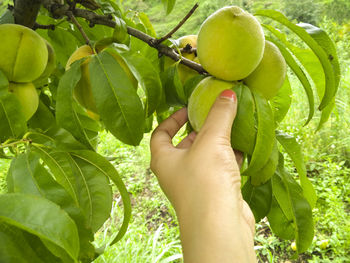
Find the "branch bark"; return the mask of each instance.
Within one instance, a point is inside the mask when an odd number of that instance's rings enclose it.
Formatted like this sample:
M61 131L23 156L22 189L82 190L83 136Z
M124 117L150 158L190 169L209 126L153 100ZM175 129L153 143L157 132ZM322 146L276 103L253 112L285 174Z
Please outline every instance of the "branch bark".
M42 3L42 0L16 0L14 1L14 5L13 14L15 19L15 23L18 24L31 28L33 28L34 27L38 12Z

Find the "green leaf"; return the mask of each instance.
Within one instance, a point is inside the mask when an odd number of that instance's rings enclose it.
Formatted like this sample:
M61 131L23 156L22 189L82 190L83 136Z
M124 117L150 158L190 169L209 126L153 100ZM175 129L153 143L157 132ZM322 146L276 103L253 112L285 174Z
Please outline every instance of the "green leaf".
M290 157L295 165L299 176L300 182L303 192L304 197L307 199L311 207L314 208L316 203L317 199L316 193L311 183L307 177L306 167L304 161L304 159L301 147L298 143L295 138L291 136L280 131L276 131L276 137L279 142L283 147Z
M336 93L335 78L331 62L330 64L329 58L327 54L324 50L304 29L292 23L281 13L277 11L273 10L260 10L255 13L255 15L268 17L282 24L291 30L301 38L312 50L318 58L322 66L325 76L325 91L320 104L319 109L321 110L329 104Z
M252 185L258 186L266 182L272 177L276 170L278 163L279 157L279 153L277 144L277 140L275 138L274 146L270 156L267 162L263 168L259 171L255 173L251 174L251 181Z
M24 194L15 193L0 195L0 219L9 224L22 229L40 237L41 239L49 241L66 251L72 259L77 260L79 252L79 238L76 226L73 220L58 206L52 202L40 197Z
M170 14L173 9L176 2L176 0L162 0L163 5L167 15Z
M94 248L90 242L93 241L93 235L91 229L87 228L86 219L78 206L74 202L70 195L66 192L64 188L55 181L50 173L40 164L39 159L33 152L27 152L29 153L22 154L13 159L8 174L7 179L11 182L9 190L12 192L23 193L40 196L53 202L60 206L76 223L78 230L80 242L80 253L79 258L87 258L92 260L94 256Z
M280 123L284 118L288 112L289 109L291 104L292 98L291 99L292 93L291 87L288 76L286 76L283 86L280 88L276 96L271 99L270 101L272 108L274 116L275 122Z
M98 174L102 174L107 177L111 179L118 189L122 198L124 209L124 217L122 225L117 235L111 243L112 245L116 242L121 239L126 232L128 224L130 220L131 214L131 204L129 194L126 188L117 171L112 164L103 157L95 152L85 150L83 151L75 151L71 153L72 156L76 162L87 164L94 170L95 176ZM99 204L102 205L102 203Z
M47 38L49 42L53 47L55 51L57 60L64 68L66 64L68 60L68 59L71 55L78 47L78 46L82 44L73 36L69 30L62 25L55 27L55 30L48 30L46 39Z
M14 24L15 22L14 17L12 13L12 11L10 11L9 9L5 11L0 18L0 24Z
M102 51L100 54L93 56L89 65L91 84L93 94L99 114L107 129L117 138L123 142L132 145L138 145L143 136L144 125L145 119L141 101L127 74L122 67L111 54Z
M265 38L272 42L278 47L285 59L288 65L298 78L303 86L307 96L309 105L309 113L308 118L305 124L306 126L312 118L314 114L314 97L310 82L304 72L298 64L290 53L280 42L275 40L272 38L267 37ZM271 30L271 32L275 32L273 27L265 25L265 28L267 28Z
M20 103L14 94L8 92L9 83L5 75L4 75L0 69L0 121L1 125L0 126L0 143L10 138L18 138L22 136L27 130L26 121L23 112L18 109L22 109Z
M93 148L84 129L77 113L73 106L74 103L73 94L74 89L81 77L81 67L79 62L73 63L68 71L67 70L60 80L57 92L56 107L56 117L58 125L59 125L67 130L78 140L92 150Z
M256 173L264 167L268 161L272 152L275 140L275 135L274 131L275 127L273 113L271 108L267 100L258 93L253 92L253 95L256 107L257 117L257 133L255 145L253 153L247 169L241 174L246 175L252 175Z
M337 51L334 43L327 34L326 32L321 29L310 24L304 23L299 23L298 26L304 28L309 35L320 45L327 54L330 61L333 67L332 68L334 73L335 79L335 87L337 91L339 85L341 74L340 66L337 54ZM332 102L325 107L322 111L321 118L317 130L319 130L322 126L328 119L335 104L335 98L333 98Z
M66 151L80 149L86 149L87 147L76 140L69 132L62 128L56 125L54 125L44 132L36 131L29 131L27 138L31 139L32 142L36 143L37 146L45 146L50 148L54 148L60 150Z
M200 81L204 79L206 77L203 75L197 75L193 77L192 77L185 81L183 88L185 95L186 100L185 102L187 105L189 97L192 93L192 92Z
M137 16L141 22L145 27L147 30L148 35L153 36L151 37L156 37L156 33L150 20L146 13L142 12L137 12Z
M317 27L311 24L305 23L300 23L296 25L298 26L306 30L306 31L322 48L327 54L329 60L333 67L332 67L334 74L335 81L334 84L336 89L338 88L341 76L340 64L338 59L336 47L334 43L326 32L320 28Z
M34 115L32 116L28 122L28 126L33 129L41 130L41 131L45 132L57 124L55 118L52 113L44 103L40 100L39 103L38 108Z
M171 106L181 106L185 105L186 98L182 83L181 82L178 71L179 62L175 62L174 64L168 67L165 71L161 73L161 79L164 91L167 104Z
M335 97L334 97L331 103L326 106L322 111L321 116L317 129L317 131L321 129L324 123L327 122L335 106Z
M86 162L76 157L76 155L72 153L51 150L41 147L33 146L33 150L38 153L48 167L55 176L58 183L63 186L73 199L75 203L83 212L87 220L86 224L94 232L98 230L109 216L110 214L112 203L112 191L107 177L92 163Z
M113 34L113 39L115 42L127 45L131 44L130 43L130 36L127 31L127 27L125 21L120 18L116 17L115 18L116 26L115 26Z
M250 90L248 87L242 84L234 86L234 90L236 93L238 103L237 112L232 128L231 135L231 146L235 149L251 155L253 152L257 133L255 125L255 118L254 114L255 112L255 108L254 99Z
M291 240L295 238L295 232L294 228L293 219L286 217L286 216L282 210L275 197L273 196L272 198L271 207L269 212L267 216L270 226L274 234L282 239Z
M159 103L160 103L162 86L159 75L157 71L154 67L150 60L138 54L123 53L119 54L122 56L132 72L145 92L147 99L146 105L145 107L146 117L149 117L156 109Z
M242 188L242 193L243 199L247 202L251 209L254 215L256 223L257 222L258 222L268 214L270 210L272 198L272 193L271 180L269 180L264 184L258 185L260 186L255 186L251 184L251 178L249 178Z
M37 255L27 241L23 235L23 231L13 226L7 224L3 222L0 222L0 262L27 263L29 258L33 262L44 263Z
M314 235L314 228L312 216L312 210L310 206L308 201L304 198L301 187L299 185L284 169L283 167L279 167L275 174L272 178L272 184L273 194L277 201L280 207L288 221L292 220L295 233L295 238L298 252L301 253L306 251L310 245L313 239ZM283 222L279 222L280 224Z

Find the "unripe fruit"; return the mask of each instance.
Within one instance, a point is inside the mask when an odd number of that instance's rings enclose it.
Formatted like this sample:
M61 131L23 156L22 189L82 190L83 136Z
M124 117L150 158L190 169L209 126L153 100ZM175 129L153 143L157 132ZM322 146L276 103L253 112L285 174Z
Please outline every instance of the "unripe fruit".
M178 66L178 71L180 80L183 85L188 79L189 79L199 74L198 73L198 72L180 63ZM188 35L178 38L177 40L179 49L184 48L189 44L192 48L196 48L197 46L197 35ZM197 57L195 53L190 53L182 52L182 56L197 63L199 63L198 57ZM164 63L165 69L171 66L175 63L171 58L167 57L165 57L165 59Z
M178 73L179 71L179 77L181 81L183 84L189 79L197 75L199 73L198 72L182 64L179 64ZM179 43L179 48L185 48L188 44L193 48L197 48L197 35L187 35L189 36L184 36L178 39ZM197 56L193 53L188 53L182 52L182 56L190 60L194 61L198 63Z
M45 40L48 52L48 58L45 70L44 71L41 75L35 82L40 82L38 81L46 80L51 74L55 68L56 66L56 56L53 48L50 43Z
M255 17L236 6L228 6L220 9L208 17L201 26L198 36L197 49L197 54L201 65L212 75L218 78L229 81L244 79L256 68L262 59L264 48L264 34L261 26Z
M258 66L248 77L244 79L244 83L251 89L260 92L266 99L270 99L276 95L283 84L285 79L286 73L286 64L285 60L277 46L270 42L266 40L263 58Z
M16 96L20 103L26 120L28 120L33 116L37 109L39 104L39 97L34 85L31 83L12 83L10 82L8 90Z
M0 68L5 74L9 81L18 82L31 82L40 77L40 75L44 72L48 59L48 51L44 39L34 31L24 26L13 24L2 24L0 27L0 52L1 56L0 63Z
M99 117L96 113L98 112L96 106L94 98L92 92L90 81L89 64L90 60L90 56L94 54L94 53L90 46L87 45L83 45L74 52L68 60L66 66L66 70L68 70L70 66L74 61L87 57L81 65L81 78L78 83L74 90L74 95L77 101L86 109L91 112L95 113L93 120L94 119L99 119ZM138 83L134 76L130 70L127 65L121 57L114 53L111 53L116 60L124 70L127 75L136 89Z
M207 77L200 82L193 91L189 99L188 104L188 118L193 128L197 133L201 129L210 110L213 104L220 93L224 90L228 89L232 89L236 84L232 82L229 82L217 79L213 77Z

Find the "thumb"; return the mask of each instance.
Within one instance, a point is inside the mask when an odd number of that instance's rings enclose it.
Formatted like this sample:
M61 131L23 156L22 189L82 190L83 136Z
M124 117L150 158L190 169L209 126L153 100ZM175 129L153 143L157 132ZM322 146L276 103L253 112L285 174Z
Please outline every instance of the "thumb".
M229 89L222 91L217 98L210 110L207 117L205 122L198 135L202 134L207 140L213 138L220 137L226 139L230 142L231 134L231 130L234 119L236 115L237 109L237 98L235 92Z

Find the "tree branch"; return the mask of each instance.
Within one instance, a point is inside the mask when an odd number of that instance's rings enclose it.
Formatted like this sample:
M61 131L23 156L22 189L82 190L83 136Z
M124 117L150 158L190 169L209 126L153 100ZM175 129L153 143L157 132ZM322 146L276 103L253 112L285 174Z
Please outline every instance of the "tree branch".
M42 0L14 0L13 17L14 15L15 23L18 24L31 28L33 28L34 25L41 5L42 4Z
M72 12L71 11L67 11L66 13L69 18L72 22L73 23L75 24L85 40L86 44L89 45L90 45L90 41L84 30L77 20L76 19Z
M178 25L173 28L169 33L157 40L158 45L160 43L161 43L169 38L185 23L190 17L198 7L199 6L198 3L196 3L184 18L180 21Z
M104 25L110 27L115 28L116 23L113 19L113 15L100 15L90 10L75 8L72 10L68 4L58 4L53 0L42 0L45 8L51 13L54 18L61 18L64 16L68 16L68 12L72 12L75 17L79 17L83 18L88 21L91 27L97 24ZM127 29L128 34L137 38L141 40L157 50L161 54L165 55L171 58L176 61L180 61L183 64L195 70L201 74L207 74L200 64L192 61L181 56L177 53L171 48L165 45L158 42L159 40L148 35L134 28L128 26ZM193 13L189 12L188 17ZM186 21L185 17L183 20ZM195 9L193 7L193 12Z
M53 30L55 29L55 25L54 24L50 24L46 25L39 24L35 22L32 28L33 30L40 29L44 29Z

